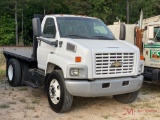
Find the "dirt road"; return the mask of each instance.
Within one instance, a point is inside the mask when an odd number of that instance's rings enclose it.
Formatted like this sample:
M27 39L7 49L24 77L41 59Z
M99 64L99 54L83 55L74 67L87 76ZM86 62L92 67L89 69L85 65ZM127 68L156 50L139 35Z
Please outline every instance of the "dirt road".
M117 102L111 97L89 98L74 97L72 108L69 112L61 114L58 114L52 111L49 106L46 95L44 92L43 88L39 89L33 89L29 87L25 86L21 87L14 87L14 88L9 86L6 78L2 80L0 80L0 119L3 120L38 120L45 120L43 119L50 120L107 120L152 120L160 120L160 85L152 84L145 84L141 90L138 98L134 103L130 104L122 104Z

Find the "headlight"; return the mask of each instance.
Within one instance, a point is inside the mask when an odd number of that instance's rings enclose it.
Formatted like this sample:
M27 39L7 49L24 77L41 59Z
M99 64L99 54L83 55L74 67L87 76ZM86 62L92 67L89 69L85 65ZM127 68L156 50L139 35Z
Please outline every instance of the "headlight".
M70 71L70 76L79 76L79 69L77 68L71 68Z
M67 78L87 78L88 76L88 71L87 66L83 65L68 65L68 66L67 70L68 68L67 72L68 70Z
M138 70L139 74L140 74L144 72L144 61L140 61L139 72Z

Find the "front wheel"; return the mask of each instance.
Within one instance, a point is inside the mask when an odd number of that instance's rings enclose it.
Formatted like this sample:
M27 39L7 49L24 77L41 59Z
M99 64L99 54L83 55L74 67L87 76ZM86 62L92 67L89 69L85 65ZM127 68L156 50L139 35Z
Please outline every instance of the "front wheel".
M61 70L56 70L54 71L49 75L47 83L47 93L48 101L52 110L58 113L62 112L66 112L66 111L70 110L72 104L73 98L73 97L67 90L64 82L64 78Z
M139 90L134 92L118 95L115 95L113 96L115 99L117 101L125 104L134 102L138 96L139 92Z

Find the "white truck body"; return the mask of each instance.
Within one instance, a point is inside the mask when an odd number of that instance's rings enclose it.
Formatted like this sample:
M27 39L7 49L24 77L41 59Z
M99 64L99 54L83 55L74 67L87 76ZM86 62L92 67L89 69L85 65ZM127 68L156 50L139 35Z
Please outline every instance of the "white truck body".
M139 56L139 51L137 47L133 45L123 41L119 40L107 40L109 41L101 40L79 39L65 38L61 38L56 20L56 17L71 17L67 15L60 15L50 16L45 16L45 17L42 23L42 33L43 31L44 25L47 18L51 18L54 19L57 33L56 34L55 39L48 39L48 41L63 41L63 46L55 48L43 42L42 41L40 47L39 45L37 51L38 65L39 69L44 69L46 74L52 70L49 69L56 65L60 67L63 71L64 78L66 79L66 85L68 90L72 95L90 97L102 96L106 95L121 94L129 91L131 92L139 89L142 84L143 76L136 77L134 81L132 77L141 74L142 71L139 72L141 65ZM81 76L70 76L70 68L76 68L81 69ZM117 67L118 68L110 68L111 64L118 60L122 62L123 64L121 68ZM71 44L77 47L75 52L69 51L71 50L66 50L67 44ZM100 86L104 81L111 83L110 87L105 90ZM130 81L129 85L124 87L120 84L124 80ZM82 60L79 64L75 62L75 56L80 56ZM90 84L90 82L82 82L77 79L83 79L95 81ZM70 79L76 79L76 81L70 81ZM86 89L91 91L84 92ZM102 65L106 63L108 65ZM97 94L93 94L94 91ZM94 18L88 18L91 19L96 19ZM91 85L94 84L94 86ZM78 16L73 16L76 17Z
M4 53L9 62L7 63L8 69L9 82L12 86L18 85L18 80L11 77L13 73L17 74L16 72L12 72L15 64L19 64L17 60L22 61L22 67L24 70L24 59L32 62L27 61L26 63L30 65L36 64L37 68L29 69L22 74L22 79L25 73L27 77L32 76L30 81L25 82L29 85L35 87L39 85L43 85L47 90L48 100L51 107L55 112L64 112L70 109L72 102L72 96L93 97L104 96L108 96L113 95L117 101L124 103L128 103L132 102L136 99L138 95L138 91L142 85L143 81L143 77L141 74L143 71L143 64L140 60L140 56L139 49L135 46L127 42L121 40L117 40L103 22L99 19L90 17L71 15L46 15L43 20L40 28L38 29L38 25L39 21L37 18L33 19L33 26L34 36L37 36L38 45L33 49L37 48L37 52L36 61L26 57L23 53L10 52L4 51ZM18 60L13 59L12 59L15 55ZM38 30L41 30L39 36ZM16 69L20 69L20 67Z

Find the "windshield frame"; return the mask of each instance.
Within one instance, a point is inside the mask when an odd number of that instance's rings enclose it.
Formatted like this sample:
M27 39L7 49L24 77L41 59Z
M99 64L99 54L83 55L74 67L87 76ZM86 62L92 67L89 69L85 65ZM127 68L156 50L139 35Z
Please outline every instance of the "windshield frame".
M81 39L86 39L101 40L117 40L111 31L104 23L104 22L99 19L95 18L87 17L79 17L75 16L71 17L70 16L68 17L64 16L66 17L56 17L57 25L59 30L59 34L60 38L66 38ZM102 25L103 28L104 26L104 31L105 29L108 34L101 35L103 34L101 33L93 33L96 34L92 36L91 34L87 34L90 36L84 36L76 34L71 34L63 35L62 32L62 28L63 28L65 27L61 27L62 22L61 24L60 21L63 20L61 21L65 20L63 21L68 20L74 20L72 19L78 20L76 21L81 20L79 21L83 23L83 19L85 24L88 22L89 24L93 24L97 22L97 23ZM90 30L94 30L96 29L92 29ZM91 28L90 25L89 27ZM88 29L87 26L86 28ZM65 28L67 28L66 26ZM78 31L78 28L77 29ZM105 35L107 36L104 36Z

